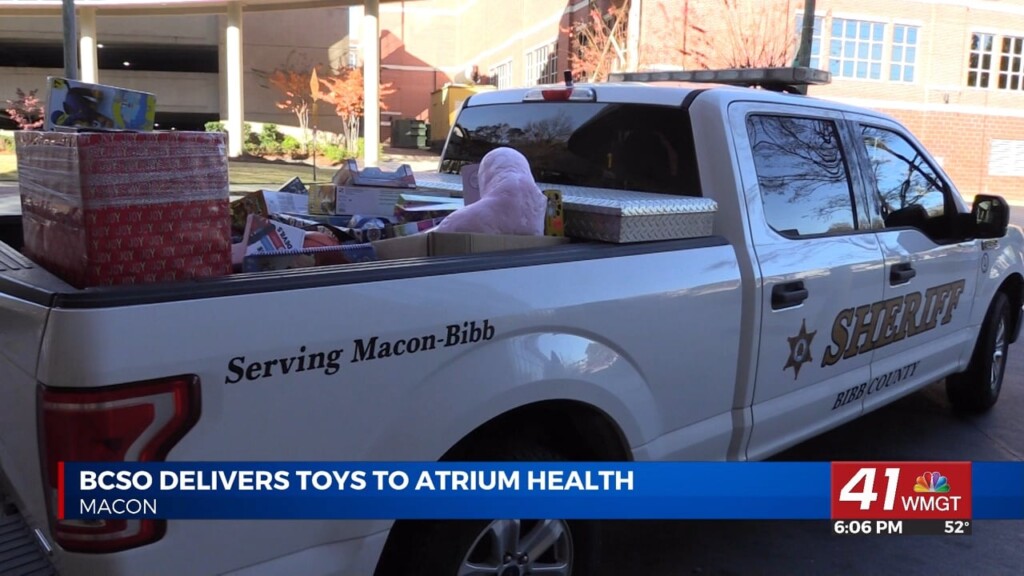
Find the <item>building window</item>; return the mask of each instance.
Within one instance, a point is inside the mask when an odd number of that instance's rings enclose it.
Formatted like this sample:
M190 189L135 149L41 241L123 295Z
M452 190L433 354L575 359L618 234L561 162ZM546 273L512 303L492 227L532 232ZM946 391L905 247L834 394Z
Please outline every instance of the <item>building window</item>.
M512 86L512 62L509 60L490 68L489 75L490 79L490 83L500 89L508 88Z
M985 88L994 88L1005 90L1024 91L1024 37L982 33L973 33L968 68L967 83L968 87Z
M548 45L542 46L526 53L526 70L525 85L546 84L550 84L558 82L557 73L557 59L556 44L553 43Z
M833 18L831 30L830 57L830 71L835 77L865 79L881 79L882 57L885 24L881 23Z
M1003 37L1000 54L1000 62L998 82L998 89L1024 90L1024 69L1022 69L1022 51L1024 51L1024 37Z
M918 34L918 28L914 26L894 25L891 56L890 61L890 81L913 82L915 65Z
M974 33L972 37L968 76L967 82L969 87L988 88L990 85L990 71L992 67L992 60L994 44L994 36L991 34L984 34Z
M810 60L809 64L811 68L821 68L821 45L822 41L823 17L816 16L814 20ZM796 46L799 47L801 37L803 28L803 15L798 13L796 19L796 24L795 28L796 34Z

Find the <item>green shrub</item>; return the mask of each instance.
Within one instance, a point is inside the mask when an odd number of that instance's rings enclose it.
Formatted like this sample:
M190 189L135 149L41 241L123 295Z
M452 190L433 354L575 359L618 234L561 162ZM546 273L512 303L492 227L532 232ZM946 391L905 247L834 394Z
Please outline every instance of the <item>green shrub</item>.
M226 127L224 121L212 121L210 122L206 122L204 126L206 132L226 132Z
M356 150L355 154L347 154L346 158L347 157L356 158L363 158L365 150L365 145L364 138L359 137L357 140ZM384 151L384 147L381 142L378 146L378 157L382 156Z
M282 146L280 142L274 141L262 141L260 145L260 149L263 155L270 155L277 156L282 154Z
M263 125L260 135L260 139L262 143L276 142L280 142L284 136L279 131L275 124L268 123Z
M243 148L246 154L253 156L259 156L261 153L261 148L259 143L255 142L248 141L244 143Z
M295 138L291 136L285 136L281 144L281 149L285 154L294 155L301 152L302 147L300 142Z
M12 136L4 135L0 135L0 152L13 152L15 148L14 138Z
M347 157L347 153L345 149L335 144L326 144L320 146L319 154L323 157L328 159L335 163L339 163Z

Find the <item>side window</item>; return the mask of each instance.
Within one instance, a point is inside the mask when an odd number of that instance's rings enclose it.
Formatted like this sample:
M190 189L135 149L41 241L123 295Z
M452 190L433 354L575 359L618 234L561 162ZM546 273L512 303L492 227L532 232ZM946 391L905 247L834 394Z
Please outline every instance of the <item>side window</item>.
M945 186L920 152L902 136L894 132L876 127L862 126L862 136L871 168L873 182L886 228L909 226L918 228L930 236L941 235L946 209Z
M775 230L786 237L796 237L849 232L857 228L854 212L849 172L842 150L837 125L829 120L781 116L753 115L748 117L747 127L767 223Z

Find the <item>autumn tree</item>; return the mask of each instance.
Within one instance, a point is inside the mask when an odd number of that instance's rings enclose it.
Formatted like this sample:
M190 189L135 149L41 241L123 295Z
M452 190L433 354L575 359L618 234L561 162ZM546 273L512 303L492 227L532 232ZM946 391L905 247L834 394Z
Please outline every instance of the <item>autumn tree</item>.
M664 67L687 69L705 69L709 67L709 54L712 50L709 40L711 36L704 25L706 19L697 11L697 2L660 2L655 5L658 24L643 32L647 40L639 60L641 69L647 68ZM705 6L706 2L699 5Z
M352 154L357 153L357 147L359 128L359 122L364 113L364 76L361 68L347 68L334 71L331 75L319 79L320 84L326 90L315 96L320 100L328 103L334 106L336 114L341 118L343 124L342 135L347 151ZM395 92L390 83L380 85L380 94L381 100L379 104L381 111L387 108L382 98Z
M628 1L620 7L610 6L604 14L597 6L596 0L589 0L590 9L585 19L574 23L563 31L569 34L571 45L569 60L573 77L583 81L592 82L605 80L610 72L624 70L628 59L627 48L627 33Z
M715 0L706 2L686 2L674 9L667 8L667 3L659 4L661 25L656 28L654 42L663 50L670 47L682 67L687 69L784 67L791 65L795 56L797 40L794 0L765 0L754 2L739 0Z
M742 68L784 67L792 64L797 46L797 38L794 15L790 12L790 2L786 0L767 0L760 2L746 2L739 0L721 0L720 10L724 14L728 28L727 42L714 44L721 47L718 56L727 68Z
M44 124L45 112L45 106L40 99L36 96L38 90L34 89L26 93L21 88L16 89L17 98L13 100L10 99L6 100L7 104L5 111L9 116L21 129L30 130L41 128Z
M317 66L308 64L304 56L300 56L293 52L287 58L284 65L269 72L258 70L254 70L264 83L264 87L271 87L280 92L281 98L275 101L275 106L279 109L293 113L296 117L303 136L301 144L304 151L309 140L309 131L310 115L316 98L312 87L319 85L316 78Z
M268 81L283 94L283 98L275 102L277 108L291 112L295 115L303 135L302 142L304 148L309 138L308 133L311 109L314 100L310 87L310 78L314 71L305 71L276 69L268 77Z

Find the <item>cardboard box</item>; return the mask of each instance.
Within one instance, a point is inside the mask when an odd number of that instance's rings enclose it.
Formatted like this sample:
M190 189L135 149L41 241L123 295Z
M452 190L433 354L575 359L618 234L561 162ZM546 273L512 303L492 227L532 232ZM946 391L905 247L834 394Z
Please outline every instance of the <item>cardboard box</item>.
M367 243L309 248L293 250L274 251L248 255L244 258L242 272L257 272L283 270L308 267L371 262L377 259L373 246Z
M63 128L81 128L152 131L154 127L156 100L153 94L109 86L88 83L56 77L48 77L47 112L43 126L47 131Z
M23 217L24 250L32 259L76 287L170 281L229 274L231 270L231 245L227 163L223 133L172 132L150 133L77 133L20 131L15 134Z
M249 215L270 216L281 214L302 214L307 208L308 200L306 195L286 192L278 192L266 190L259 190L248 194L231 202L232 228L241 229L245 227Z
M445 233L432 232L382 240L373 243L378 259L385 260L431 256L446 256L548 247L569 243L569 238L545 236L495 235L462 233Z
M313 215L334 215L336 204L336 186L332 184L320 184L312 187L308 196L308 214Z
M422 233L428 231L441 223L445 219L442 217L426 220L422 220L400 224L396 224L386 227L384 233L385 238L393 238L413 235Z
M393 171L386 171L376 167L366 167L359 169L357 161L349 158L341 167L332 178L332 183L338 186L350 185L357 186L372 186L388 188L400 188L409 189L416 188L416 183L414 173L409 165L403 164Z
M313 188L308 198L308 209L310 214L317 215L359 215L385 217L393 216L400 193L397 189L351 186L321 185Z
M416 234L414 235L382 240L372 242L373 247L379 260L390 260L408 258L425 257L430 255L430 248L429 234Z

